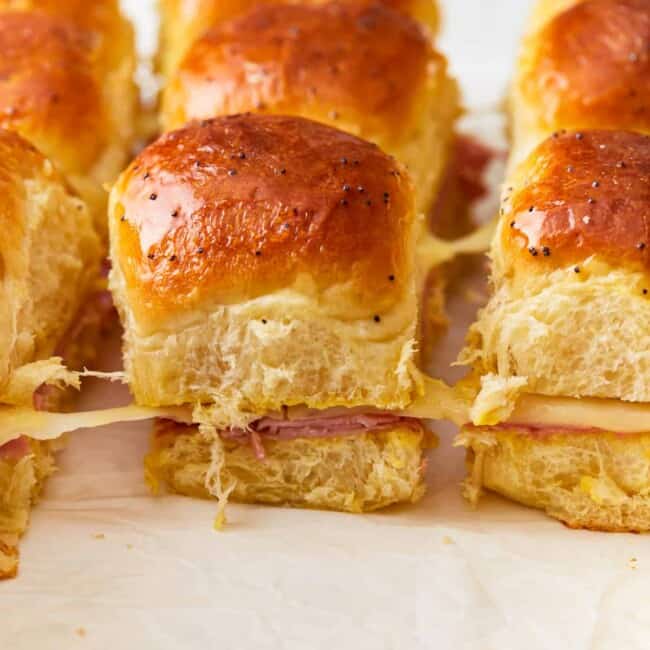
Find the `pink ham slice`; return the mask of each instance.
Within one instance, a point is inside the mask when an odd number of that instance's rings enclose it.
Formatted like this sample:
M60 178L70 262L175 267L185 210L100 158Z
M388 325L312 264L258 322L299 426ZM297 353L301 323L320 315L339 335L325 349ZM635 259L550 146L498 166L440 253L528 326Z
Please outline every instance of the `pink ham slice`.
M30 453L30 449L29 440L24 436L23 436L0 446L0 461L17 461L26 456Z
M221 432L220 435L225 439L251 445L257 458L261 460L265 457L263 444L263 440L290 440L298 438L328 438L357 435L367 433L375 433L392 429L399 425L415 431L421 430L422 426L419 420L395 415L388 413L368 413L334 416L316 416L292 420L268 417L262 418L252 423L249 430L241 429L232 429Z

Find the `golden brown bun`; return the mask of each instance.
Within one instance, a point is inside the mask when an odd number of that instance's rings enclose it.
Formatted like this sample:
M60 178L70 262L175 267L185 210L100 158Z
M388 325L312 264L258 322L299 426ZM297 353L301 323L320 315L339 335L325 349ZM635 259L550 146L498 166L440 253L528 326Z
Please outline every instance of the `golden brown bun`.
M323 5L261 4L239 18L219 25L210 30L190 48L180 67L170 80L164 94L162 116L163 131L178 128L191 120L250 111L301 116L334 126L376 143L407 166L414 180L418 195L418 211L428 213L445 171L451 148L455 120L459 113L457 85L448 75L445 59L433 49L427 36L415 21L379 3L331 2Z
M299 439L264 443L265 460L258 460L249 445L225 441L225 466L221 473L221 484L228 485L235 481L235 488L230 497L234 501L338 510L358 513L374 510L399 502L415 502L424 495L424 466L422 455L426 445L427 433L399 428L386 432L325 439ZM194 428L159 420L146 463L146 475L149 483L156 493L161 483L173 491L190 496L207 498L211 496L206 477L211 464L211 441Z
M643 135L620 132L584 131L553 136L537 148L511 178L512 187L505 191L502 216L492 249L494 294L470 331L469 344L462 357L481 374L493 372L503 377L519 376L527 378L527 391L553 395L607 397L635 401L650 401L650 355L650 279L648 275L648 247L650 236L644 213L650 199L650 139Z
M259 4L259 0L199 0L189 3L185 0L159 0L161 12L161 41L159 65L163 74L168 75L172 73L192 44L209 28L253 9ZM410 15L426 26L432 35L437 32L439 23L439 13L435 0L383 0L386 5ZM306 0L305 4L321 4L325 0Z
M313 122L291 118L242 115L198 123L162 137L138 157L118 182L113 200L118 204L110 219L137 323L154 330L161 320L210 301L224 304L241 302L291 286L301 274L309 274L322 292L344 283L359 316L370 318L379 310L391 309L402 297L409 280L410 262L407 256L412 228L412 185L399 165L373 145Z
M620 131L586 131L559 133L545 141L533 152L510 180L512 189L504 202L504 213L497 254L501 263L500 272L509 276L539 272L546 273L553 269L583 262L586 258L595 255L612 266L642 271L650 271L650 249L638 244L650 242L650 230L645 217L645 207L650 199L650 138L639 134Z
M458 443L468 448L468 477L465 483L465 495L475 503L484 487L528 506L541 509L571 527L605 531L642 532L650 530L650 434L618 436L612 433L549 433L548 437L534 437L516 429L505 430L497 428L465 428L459 436Z
M39 11L8 11L0 14L0 49L3 54L0 64L0 126L19 132L59 166L75 189L87 200L95 216L97 228L104 235L106 231L105 207L106 197L102 184L113 180L125 164L130 150L137 98L132 78L134 59L132 40L128 39L130 52L115 54L119 62L101 54L107 49L99 49L113 33L100 40L95 31L86 31L70 20Z
M0 228L4 234L0 244L0 301L4 314L0 321L0 389L4 386L12 370L33 360L51 356L60 340L82 305L87 291L93 286L99 273L100 249L90 215L84 203L70 193L63 179L50 162L31 145L15 134L0 129L0 183L4 205L0 213Z
M544 24L541 29L534 30L524 42L511 101L514 140L513 164L523 160L533 147L552 132L562 129L615 129L646 132L650 131L650 112L646 110L650 97L650 55L646 46L650 36L650 6L646 0L588 0L576 4L546 21L534 17L534 25Z
M318 409L331 405L374 404L391 408L411 401L414 388L412 370L417 309L414 246L417 229L412 200L412 185L400 165L373 145L329 127L299 118L255 115L240 115L197 123L164 136L143 151L118 181L111 195L110 227L113 268L111 286L126 329L125 364L137 401L143 405L216 402L235 413L244 408L262 414L286 404L306 402Z
M15 577L18 570L18 541L27 528L32 506L39 498L46 479L55 469L52 443L45 443L31 440L29 444L31 453L19 460L0 460L0 580Z
M119 0L94 0L90 2L86 0L0 0L0 12L13 11L30 11L34 10L62 18L91 33L97 42L95 46L101 53L102 64L111 69L119 68L127 59L132 59L134 55L134 31L130 23L125 19L120 10Z

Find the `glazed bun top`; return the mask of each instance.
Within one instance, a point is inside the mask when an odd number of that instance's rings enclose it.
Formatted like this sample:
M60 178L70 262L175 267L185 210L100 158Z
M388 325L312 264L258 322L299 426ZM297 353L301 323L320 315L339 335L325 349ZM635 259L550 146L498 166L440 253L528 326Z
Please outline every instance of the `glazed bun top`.
M504 195L500 237L497 241L498 254L506 258L512 271L546 272L562 266L578 264L593 254L612 267L624 266L650 273L650 137L638 133L587 130L578 132L562 132L555 134L540 145L516 171Z
M119 179L111 194L112 259L120 268L131 309L141 324L219 305L242 302L283 289L293 289L332 303L333 309L359 319L396 304L412 288L414 216L412 185L404 169L376 146L332 128L302 118L258 115L236 115L195 123L165 135L144 150Z
M650 131L650 30L650 4L645 0L588 0L579 3L554 16L525 43L517 84L523 100L530 106L534 106L542 129L610 128L645 132Z
M410 132L408 125L432 71L444 69L444 58L434 52L426 35L417 22L379 2L365 3L337 1L318 6L307 4L260 4L237 19L219 24L205 33L190 49L166 88L163 115L163 128L178 128L190 120L250 111L299 115L330 124L373 140L393 141Z

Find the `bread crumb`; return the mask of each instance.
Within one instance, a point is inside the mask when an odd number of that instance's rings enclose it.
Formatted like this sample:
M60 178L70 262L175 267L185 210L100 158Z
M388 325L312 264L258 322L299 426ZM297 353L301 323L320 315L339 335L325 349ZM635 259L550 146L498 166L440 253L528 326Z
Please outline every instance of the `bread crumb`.
M99 540L101 539L105 539L105 534L101 533L97 533L93 535L94 538Z
M134 548L133 545L134 544L127 544L126 547L128 550L132 550Z
M448 545L455 544L454 540L450 537L448 536L444 536L442 542L443 540L443 544Z
M629 561L629 567L634 570L635 570L638 568L637 559L636 557L632 557Z
M85 628L81 627L80 627L76 629L75 630L75 634L81 638L85 638L86 634L86 632Z

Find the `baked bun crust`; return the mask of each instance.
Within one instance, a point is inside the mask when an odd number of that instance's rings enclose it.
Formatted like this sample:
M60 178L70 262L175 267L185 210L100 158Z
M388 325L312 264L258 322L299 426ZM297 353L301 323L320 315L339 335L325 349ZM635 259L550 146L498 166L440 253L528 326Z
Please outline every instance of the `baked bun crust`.
M650 54L646 46L650 38L650 7L645 0L585 0L557 14L529 36L524 43L513 90L512 106L515 162L522 160L534 146L555 130L597 128L648 132L650 128L650 113L646 110L650 97Z
M106 194L102 183L113 181L126 162L131 146L137 98L132 76L134 64L133 41L126 36L130 54L107 49L106 41L112 37L112 31L101 36L95 31L86 31L69 19L39 11L6 11L0 14L0 45L3 55L0 64L0 126L16 131L33 143L61 169L77 192L87 201L94 215L98 232L106 234ZM97 9L87 12L91 17L99 13ZM120 14L115 13L115 21L122 21Z
M0 242L0 302L3 306L3 316L0 320L0 388L4 387L13 369L37 359L50 357L81 306L88 290L96 280L100 265L100 249L89 212L83 202L71 194L64 180L51 163L20 136L0 129L0 186L2 190L3 206L0 212L0 226L4 236Z
M239 18L218 25L209 31L192 46L166 88L163 101L162 124L164 130L177 128L191 120L250 111L298 115L337 127L373 142L405 164L413 177L418 194L418 210L427 213L439 186L449 158L455 119L459 113L457 86L448 76L445 58L434 51L426 34L414 20L379 3L331 2L320 6L301 4L260 4Z
M239 115L196 123L166 135L143 151L117 182L111 195L110 224L113 267L111 285L126 331L125 365L137 400L140 404L214 403L216 395L236 411L245 407L261 414L288 404L308 402L316 408L333 405L409 403L414 388L410 372L417 315L415 288L414 247L417 228L408 176L398 163L371 144L337 130L300 118L254 115ZM324 349L333 367L322 370Z
M492 372L504 377L527 377L527 391L552 395L608 397L634 401L650 401L650 357L647 352L650 347L650 279L648 275L648 246L650 235L646 221L646 208L649 201L650 139L640 134L600 131L559 134L540 145L511 177L512 186L505 191L501 221L492 248L494 294L470 331L468 346L461 358L482 374Z
M96 42L95 46L101 53L101 64L110 69L115 69L121 66L125 60L134 58L134 32L132 26L121 14L119 0L94 0L90 2L86 0L0 0L0 12L15 11L37 11L46 13L53 16L63 18L86 31L92 32Z
M550 431L543 437L530 436L525 430L490 428L467 428L459 434L458 443L468 448L468 476L464 486L465 494L473 503L477 500L483 488L497 492L513 500L544 511L571 527L614 532L644 532L650 530L650 434L618 436L612 433L568 433Z
M650 272L650 255L645 243L650 244L650 230L644 214L650 199L650 138L641 134L618 131L587 131L558 133L539 145L511 178L512 192L506 194L503 207L504 215L496 256L503 265L499 271L510 276L543 273L572 264L577 264L594 255L611 266Z
M370 511L400 502L417 502L424 494L424 464L422 459L427 437L425 430L418 431L397 428L386 432L324 439L298 439L287 441L268 441L264 443L265 457L263 461L257 458L249 445L224 441L225 464L221 471L221 485L236 485L229 497L234 501L338 510L357 513ZM146 479L156 493L161 483L174 492L194 497L209 498L213 496L207 486L212 459L210 439L198 432L197 428L180 425L170 421L158 421L146 463Z
M189 4L186 0L161 0L161 41L159 65L163 74L168 75L172 73L190 47L208 28L247 12L259 5L259 0L197 0ZM435 0L384 0L384 4L413 17L424 25L432 35L437 32L439 24L439 13ZM322 4L324 0L306 0L303 4Z

